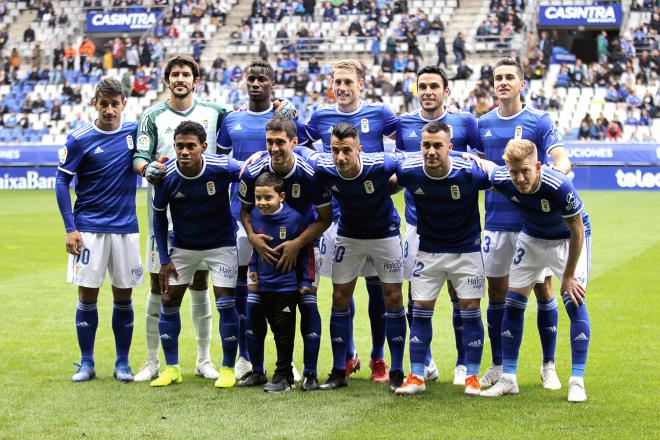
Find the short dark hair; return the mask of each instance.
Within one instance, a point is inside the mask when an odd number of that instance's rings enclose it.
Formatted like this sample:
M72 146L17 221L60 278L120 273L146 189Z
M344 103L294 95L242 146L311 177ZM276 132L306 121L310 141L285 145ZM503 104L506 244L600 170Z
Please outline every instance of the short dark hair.
M524 74L522 68L518 62L514 59L509 57L503 57L498 61L493 70L493 74L498 67L503 66L512 66L516 67L516 71L520 79L523 80L524 78Z
M168 60L165 68L164 75L165 75L164 80L166 81L168 80L172 70L176 66L182 67L186 66L190 67L193 75L194 80L200 78L200 72L198 64L191 56L187 55L178 55Z
M348 138L352 138L356 140L356 144L359 144L359 136L357 128L351 124L344 122L342 122L332 127L331 137L333 136L340 140Z
M100 94L104 94L110 96L120 96L125 99L124 91L121 83L117 79L109 77L105 77L100 80L97 84L95 90L94 98L97 100Z
M451 136L450 127L444 123L440 121L432 121L427 124L423 127L422 132L426 132L432 134L440 132L444 132Z
M271 64L265 61L261 60L253 60L248 65L245 70L247 75L248 70L256 68L261 68L270 80L274 80L274 70Z
M173 139L176 139L177 136L188 135L192 135L196 136L201 144L205 143L207 136L204 127L199 123L191 120L187 120L180 123L176 128L174 132Z
M289 140L293 140L297 135L297 128L295 123L290 117L281 115L276 115L269 120L266 125L266 131L281 131L285 132Z
M439 67L435 65L428 65L421 68L417 73L417 81L422 74L434 74L439 75L442 79L443 85L446 89L448 85L448 79L447 75L444 70Z
M283 192L284 185L284 181L281 177L274 173L267 172L258 176L254 183L255 188L260 186L263 187L271 187L278 193Z

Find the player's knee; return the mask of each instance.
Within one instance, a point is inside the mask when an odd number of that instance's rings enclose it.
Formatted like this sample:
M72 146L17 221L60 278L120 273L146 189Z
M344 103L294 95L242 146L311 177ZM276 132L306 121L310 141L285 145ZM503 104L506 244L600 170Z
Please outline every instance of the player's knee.
M190 285L190 289L199 291L208 289L208 271L196 271L193 277L193 281Z
M488 296L490 301L501 302L505 301L508 288L508 279L505 277L488 277Z
M333 291L333 308L340 309L345 309L349 308L351 301L352 295L348 292L343 289L335 288Z
M391 310L396 309L403 307L402 295L401 288L401 284L395 284L383 283L383 290L384 300L386 308Z
M539 283L535 284L534 289L535 295L538 301L548 301L555 297L553 290L552 291L551 277L547 277L543 283Z
M464 309L469 309L476 308L480 307L480 299L476 298L478 299L459 299L459 308L463 310Z
M97 301L99 290L98 288L79 287L78 291L79 299L83 302L88 303L92 303Z
M150 276L150 293L154 295L160 296L161 294L161 290L160 285L159 276L160 275L151 273Z
M112 286L113 299L116 301L128 301L131 299L132 293L132 289L130 288L126 289L122 288L118 288L114 286Z

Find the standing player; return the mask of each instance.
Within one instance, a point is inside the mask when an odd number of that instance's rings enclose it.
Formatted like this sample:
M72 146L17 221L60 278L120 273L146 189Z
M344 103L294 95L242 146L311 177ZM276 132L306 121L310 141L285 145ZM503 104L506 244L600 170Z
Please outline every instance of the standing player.
M151 183L147 189L148 230L146 268L150 275L150 294L147 302L146 319L147 361L135 377L135 381L148 381L158 376L160 368L158 355L159 341L158 331L159 313L161 303L159 279L160 264L158 258L159 253L154 235L152 205L154 186L162 181L164 174L164 167L156 161L160 158L174 156L173 132L176 127L184 120L193 120L201 124L206 132L210 150L215 151L216 134L227 112L223 107L212 103L195 99L193 93L200 77L199 67L191 56L181 55L170 59L165 67L164 80L169 90L169 95L167 100L146 110L143 115L138 132L137 150L134 157L134 169ZM197 350L196 374L208 379L218 379L218 374L210 359L210 349L212 329L212 313L208 290L208 271L202 266L195 274L190 289L191 315L196 334Z
M590 224L582 201L575 190L571 181L563 174L541 164L534 143L527 140L510 140L507 145L503 157L506 167L495 167L490 176L494 189L510 200L522 217L522 229L515 244L515 256L511 263L510 276L502 329L503 376L489 389L482 392L483 396L492 397L519 393L516 377L518 356L523 334L525 309L529 295L537 279L549 268L561 281L562 299L571 322L570 333L572 360L572 370L568 388L568 401L581 402L587 399L584 383L584 374L590 337L590 326L585 299L590 267Z
M362 154L358 128L348 123L339 123L332 128L331 154L312 154L309 159L321 181L331 190L340 210L332 269L333 295L330 329L333 355L333 368L322 390L332 390L347 386L346 355L351 325L350 306L359 272L368 257L372 258L374 267L383 287L384 302L386 307L385 331L391 355L391 369L389 373L389 388L392 393L403 381L403 355L405 346L406 322L401 293L401 284L403 279L402 252L399 234L399 218L390 196L389 180L405 156L398 154Z
M445 280L451 280L456 289L463 327L461 347L465 347L465 360L467 371L464 388L466 395L477 396L480 390L478 376L483 348L484 330L481 317L480 300L484 295L485 274L480 249L480 239L481 231L478 198L479 191L490 188L489 176L473 162L450 154L452 147L450 138L451 130L444 122L433 121L423 127L421 133L421 154L410 157L400 165L397 174L398 184L408 190L414 199L418 220L419 244L411 279L411 295L414 301L412 309L413 318L410 333L410 354L412 371L402 386L395 391L399 396L425 392L425 360L432 338L432 318L436 300Z
M253 252L249 265L250 273L257 275L257 297L273 333L277 352L276 368L271 381L264 386L264 392L281 392L290 390L295 386L292 369L295 332L296 310L299 294L303 295L309 290L316 277L316 266L313 247L309 243L299 251L294 267L284 267L280 269L275 265L262 259L259 254ZM300 213L284 203L285 196L283 179L273 173L268 172L259 175L254 183L255 209L251 211L250 222L259 233L272 236L272 244L276 247L286 241L292 241L305 232L307 222ZM292 132L297 131L292 121ZM254 321L247 321L251 328ZM311 389L303 386L303 392ZM318 381L313 381L315 385L318 389ZM310 385L306 377L305 384Z
M113 301L112 326L115 338L116 354L114 377L121 381L128 382L133 380L128 358L132 338L133 322L132 288L142 283L143 269L140 259L138 225L135 208L136 178L131 166L137 122L123 122L122 115L126 102L121 83L115 79L105 77L96 86L93 104L99 114L96 120L70 133L65 144L66 156L58 168L56 191L57 202L66 228L66 249L69 254L68 280L78 286L78 300L76 314L76 327L82 358L78 369L71 379L75 383L95 378L94 357L94 343L98 322L97 299L107 271L112 285ZM75 174L77 178L75 207L72 214L69 186Z
M331 134L333 126L342 122L351 124L359 129L361 142L366 153L384 152L383 136L393 136L396 131L397 118L388 107L380 103L369 104L362 101L359 96L364 87L365 77L364 71L359 61L353 60L344 60L336 63L333 67L332 76L333 80L332 85L337 105L321 107L314 111L305 127L305 131L311 142L322 140L323 151L327 153L331 152ZM370 366L372 370L371 379L383 383L388 382L387 366L384 361L385 321L385 307L380 280L376 277L373 262L369 261L361 271L361 275L366 275L366 285L369 296L369 313L372 336L372 348ZM330 278L339 211L335 205L332 226L324 233L320 246L320 274ZM351 301L351 324L345 369L348 375L360 369L360 362L355 351L352 328L352 319L356 309Z
M217 139L218 152L229 154L235 159L241 161L246 160L255 153L266 150L266 124L276 113L275 104L271 101L272 95L272 90L275 85L273 68L269 63L259 60L251 61L244 74L249 99L247 111L230 113L223 121ZM247 265L254 246L260 254L267 252L268 245L265 241L253 236L253 241L249 240L241 222L241 202L238 197L238 184L231 186L231 209L238 226L237 240L239 263L239 271L236 292L236 303L240 319L239 348L239 357L235 371L237 378L241 378L252 370L246 341L247 273ZM276 109L278 114L286 113L290 107L289 103ZM294 376L299 380L298 373L294 370Z
M521 68L513 59L503 58L496 65L494 71L494 86L499 102L499 107L481 117L478 122L479 133L484 155L486 159L502 165L502 154L509 139L528 139L538 146L539 161L545 162L546 154L550 156L557 170L568 174L571 165L558 132L547 113L524 105L521 100L521 92L526 86ZM522 227L521 217L512 203L500 194L489 192L486 196L485 230L482 250L488 283L489 302L487 316L492 353L492 366L480 381L482 387L489 386L496 382L502 374L501 326L508 287L509 266L514 256L516 238ZM541 277L535 289L538 307L538 317L537 321L543 353L543 362L540 370L544 388L554 390L562 387L556 373L554 363L558 320L557 305L552 289L550 277Z
M251 242L267 240L272 241L275 237L256 233L250 220L250 212L253 211L255 179L265 173L274 173L283 180L283 190L288 205L303 216L308 226L302 234L275 247L267 244L265 250L260 246L255 248L261 260L279 268L284 272L289 272L297 259L299 251L312 243L317 244L317 239L330 224L332 216L331 203L331 195L320 182L311 166L300 156L292 151L297 143L297 126L291 118L283 116L275 116L265 126L268 155L247 168L242 177L239 193L239 197L242 203L241 220ZM321 321L317 303L315 287L297 298L301 314L301 329L304 345L304 380L301 388L306 391L318 389L317 366L321 332ZM263 324L263 309L258 295L249 295L248 304L248 342L252 364L252 372L240 382L238 386L251 386L263 384L266 379L263 367L263 346L266 333Z
M464 112L450 113L445 111L444 103L449 94L448 81L445 71L436 66L430 65L422 68L417 74L417 86L420 109L400 116L397 126L396 145L398 151L419 151L423 126L433 121L440 121L448 125L453 151L466 152L468 144L473 149L479 149L479 139L476 119L469 113ZM404 276L410 281L419 243L419 236L417 232L417 216L413 196L407 189L404 194L406 203L405 214L406 223L404 251ZM453 384L464 385L466 374L465 352L462 344L463 327L458 298L450 280L448 280L448 289L452 304L452 322L454 330L457 357ZM424 379L429 380L436 380L438 376L437 368L432 358L430 347L425 362ZM408 309L407 314L409 323L412 323L412 298L409 292Z
M229 183L239 181L240 164L225 155L203 155L207 148L205 128L197 122L184 121L174 130L174 145L176 157L165 164L166 170L165 178L156 189L153 202L154 214L153 224L155 237L157 241L161 266L159 273L162 296L159 325L159 334L166 360L167 367L159 377L151 382L151 386L158 387L183 382L178 360L178 338L181 327L179 308L184 295L199 265L203 262L211 273L217 309L220 315L220 335L223 352L223 364L214 386L221 388L233 387L235 383L234 367L238 342L238 317L235 306L234 293L237 275L236 226L231 214L228 195ZM168 206L173 228L173 237L168 245Z

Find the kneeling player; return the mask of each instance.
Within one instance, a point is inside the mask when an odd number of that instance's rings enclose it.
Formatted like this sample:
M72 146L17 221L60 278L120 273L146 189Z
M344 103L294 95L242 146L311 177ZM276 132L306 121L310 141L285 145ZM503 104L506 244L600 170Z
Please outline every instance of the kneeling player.
M410 340L411 373L401 387L394 392L398 395L418 394L425 391L425 360L431 342L433 309L440 290L446 280L450 280L456 290L463 325L462 344L465 350L467 373L464 388L466 395L477 396L480 390L478 376L483 348L484 330L481 317L480 300L485 295L484 286L485 275L480 249L480 236L481 232L478 199L479 191L490 188L489 176L474 163L456 155L451 155L450 127L441 122L435 121L424 126L421 135L421 154L410 157L400 165L397 174L397 182L413 197L417 213L417 230L420 240L411 278L411 293L413 301Z
M276 369L271 381L265 384L264 392L277 392L288 391L294 387L294 377L292 367L296 319L296 306L298 302L298 293L303 294L308 293L315 277L314 247L309 244L300 249L295 266L289 270L285 269L278 269L276 265L262 259L259 253L253 251L249 266L249 272L256 275L258 301L273 333L277 352ZM294 240L306 229L306 222L300 213L283 203L285 197L283 179L273 173L264 173L257 178L254 184L255 205L257 209L253 209L250 214L251 226L258 234L264 234L273 238L271 245L275 247L287 241ZM248 320L249 333L254 333L260 325L254 320ZM254 335L263 340L264 335Z
M568 177L545 166L538 161L536 147L530 140L510 140L507 145L503 157L506 167L496 167L491 174L491 180L495 189L512 201L521 214L524 227L517 240L515 255L511 264L509 287L502 327L503 377L491 388L482 392L481 396L492 397L519 393L516 377L518 357L523 334L524 316L527 300L535 282L547 267L561 280L561 289L563 301L571 322L570 329L572 360L572 372L569 380L568 401L579 402L587 399L583 379L590 336L590 325L585 300L590 264L590 223L582 202Z
M143 269L140 261L138 225L135 209L136 179L131 171L137 122L123 122L121 117L126 101L121 84L116 79L106 78L100 81L96 87L93 103L98 112L98 119L70 133L66 142L66 157L58 168L56 191L57 201L66 229L66 249L69 254L68 280L78 286L78 301L76 313L76 325L81 356L79 368L70 379L75 382L86 381L95 377L94 358L94 343L98 322L97 299L107 271L112 285L113 303L112 325L116 347L116 359L114 375L118 380L126 382L134 380L128 362L133 326L132 288L142 283ZM75 174L77 178L76 191L77 199L72 215L69 185Z
M236 356L238 335L238 315L235 307L234 290L236 285L238 262L236 250L236 225L231 214L228 195L229 183L239 181L240 164L226 155L203 155L207 147L205 130L201 124L185 120L174 131L174 144L176 159L166 163L166 174L164 180L156 189L153 203L154 211L154 229L161 264L160 277L162 296L159 330L167 367L159 377L151 382L151 386L163 386L183 382L178 360L178 338L181 326L179 308L187 286L191 283L195 270L201 262L207 265L212 276L216 305L220 315L220 332L224 358L215 386L219 388L233 387L235 383L234 366ZM172 247L169 254L167 210L169 206L173 227Z

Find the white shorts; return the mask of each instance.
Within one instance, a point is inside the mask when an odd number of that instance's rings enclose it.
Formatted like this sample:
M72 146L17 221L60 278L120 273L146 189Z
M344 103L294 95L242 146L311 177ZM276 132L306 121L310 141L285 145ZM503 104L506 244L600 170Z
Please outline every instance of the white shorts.
M325 230L319 242L319 262L318 271L320 276L332 278L333 257L334 255L335 243L337 235L337 222L332 222L331 226ZM378 276L374 264L373 259L369 256L364 262L360 268L359 272L359 276L366 277L371 277Z
M107 271L111 285L118 288L127 289L142 284L144 271L139 251L140 242L138 233L124 234L80 232L83 245L80 256L69 255L67 275L67 281L82 287L97 288L102 285Z
M404 265L404 278L407 280L411 280L412 271L415 265L415 261L419 246L419 236L417 232L417 227L406 223L405 232L405 240L403 249Z
M456 291L458 299L476 299L485 297L485 277L483 260L480 252L457 253L429 253L422 251L418 251L411 279L411 292L413 300L433 300L437 299L439 292L446 280L450 280Z
M382 283L401 283L403 279L403 260L400 236L396 236L379 239L358 239L336 236L332 268L332 282L336 284L348 283L356 278L365 264L371 264Z
M563 277L564 271L568 256L569 244L569 239L547 240L532 237L524 233L520 233L516 245L516 252L511 264L509 279L509 286L515 288L524 288L530 286L546 273L546 267L561 281ZM588 282L590 268L591 246L590 237L586 237L582 249L575 272L576 277L582 286L586 289Z
M174 247L170 256L171 261L173 262L178 274L178 279L170 277L169 284L176 285L190 284L193 279L194 273L198 270L201 263L205 264L210 272L213 281L213 285L218 287L235 288L238 274L238 266L237 251L235 247L230 246L207 250L191 250L178 248Z
M253 248L250 244L248 239L247 234L241 222L239 221L237 222L238 228L236 234L238 258L239 266L247 266L252 253Z
M490 231L484 231L484 239L482 243L482 252L486 276L499 278L509 275L509 271L516 247L516 241L520 232ZM543 283L546 277L552 275L552 271L548 267L545 272L537 279L537 283Z

